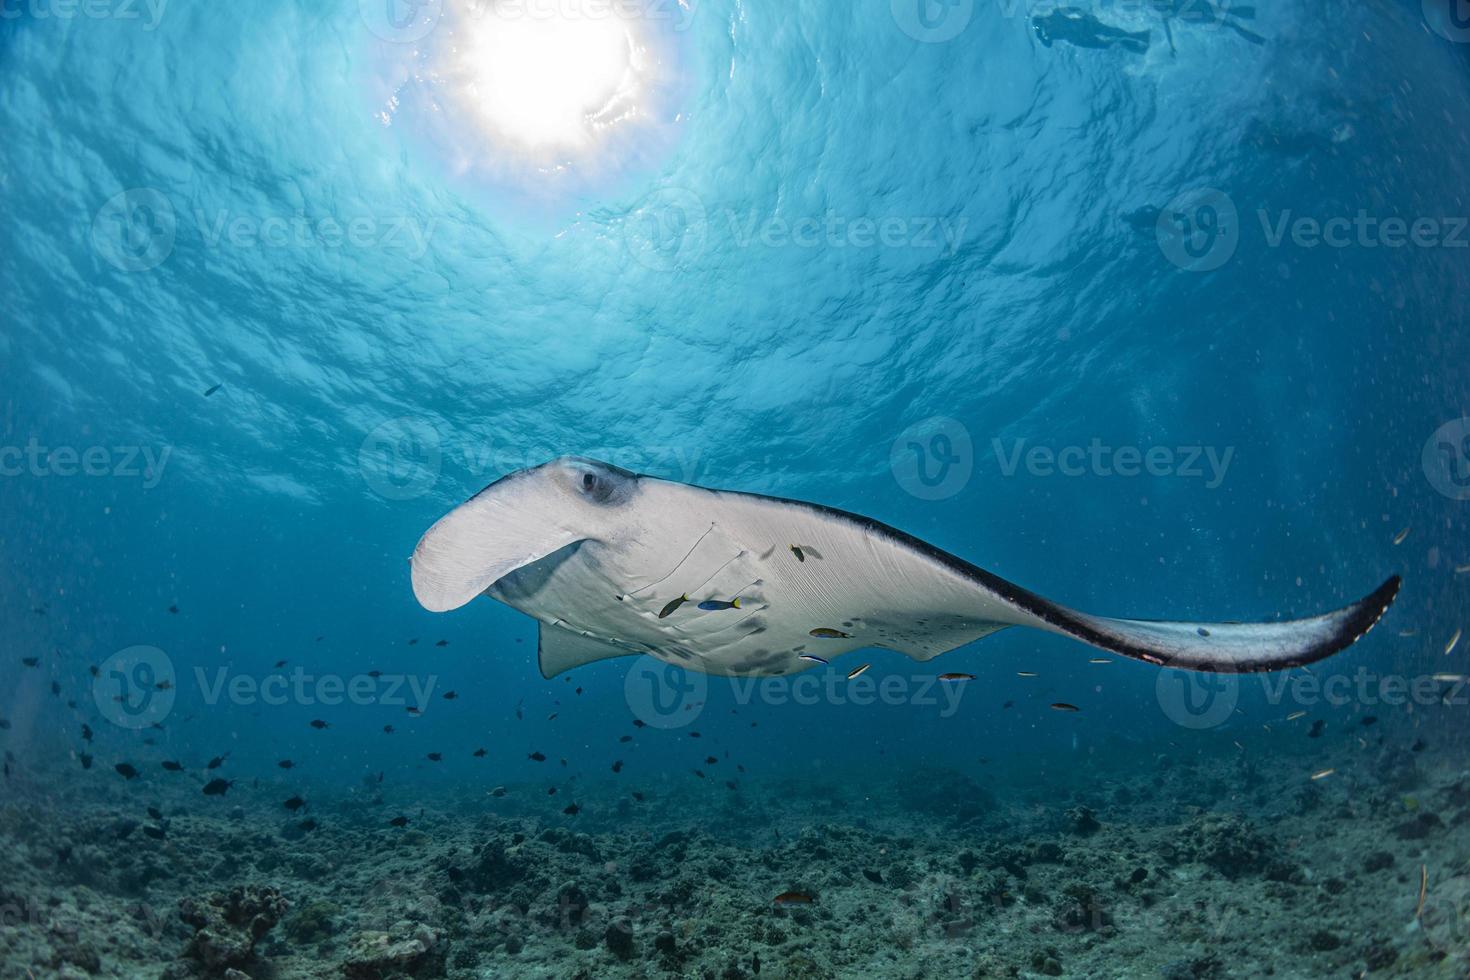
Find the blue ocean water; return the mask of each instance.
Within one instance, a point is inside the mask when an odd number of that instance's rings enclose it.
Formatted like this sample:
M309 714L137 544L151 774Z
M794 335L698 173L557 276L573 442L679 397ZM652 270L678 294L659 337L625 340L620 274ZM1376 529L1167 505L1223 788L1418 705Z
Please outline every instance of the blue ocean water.
M575 152L534 156L474 114L451 65L466 45L452 5L5 1L0 27L0 259L3 432L0 712L16 770L73 770L78 752L146 768L229 753L235 795L291 757L311 792L350 791L379 772L397 793L536 782L549 764L593 783L621 756L643 781L681 780L702 753L678 737L614 744L651 707L619 659L545 681L537 669L535 622L487 599L439 616L414 602L407 558L432 522L502 474L572 452L668 479L815 501L874 517L1058 601L1096 613L1145 618L1261 619L1312 615L1353 601L1396 572L1406 584L1385 625L1314 673L1414 677L1461 670L1466 647L1443 654L1465 615L1467 523L1470 116L1466 32L1449 4L1293 2L1250 8L1114 3L1091 5L646 3L629 21L642 64L640 101ZM921 665L892 650L862 656L907 685L893 704L855 705L834 685L799 703L715 678L678 710L753 771L797 776L1021 758L1061 783L1100 754L1285 752L1262 727L1291 708L1255 678L1232 690L1233 711L1197 725L1187 689L1134 661L1089 665L1093 650L1059 637L1013 629ZM1336 720L1370 713L1463 750L1458 712L1356 697L1312 709ZM937 669L976 675L956 704L916 688ZM428 692L416 717L384 679L402 676ZM370 692L335 700L322 679Z

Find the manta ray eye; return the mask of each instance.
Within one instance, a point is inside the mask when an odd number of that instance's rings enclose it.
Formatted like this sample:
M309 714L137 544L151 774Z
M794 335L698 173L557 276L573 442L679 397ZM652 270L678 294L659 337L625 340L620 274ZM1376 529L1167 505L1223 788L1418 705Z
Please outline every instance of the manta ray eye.
M592 491L597 486L597 479L596 475L590 472L585 472L582 477L582 488L586 491Z

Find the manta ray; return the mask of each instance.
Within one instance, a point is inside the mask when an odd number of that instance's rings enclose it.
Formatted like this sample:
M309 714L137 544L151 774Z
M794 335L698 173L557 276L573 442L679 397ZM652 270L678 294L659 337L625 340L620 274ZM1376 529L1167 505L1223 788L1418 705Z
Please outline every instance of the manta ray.
M1401 579L1394 575L1365 598L1335 611L1304 619L1254 623L1132 620L1088 615L1054 602L881 522L832 507L752 493L710 489L638 474L595 460L570 455L502 477L436 522L419 540L410 563L415 597L428 611L449 612L484 594L539 620L539 667L546 678L603 659L639 654L718 676L769 676L796 673L860 648L881 647L924 662L1009 627L1027 627L1070 637L1097 648L1164 667L1235 673L1268 671L1308 665L1350 646L1376 624L1397 595Z

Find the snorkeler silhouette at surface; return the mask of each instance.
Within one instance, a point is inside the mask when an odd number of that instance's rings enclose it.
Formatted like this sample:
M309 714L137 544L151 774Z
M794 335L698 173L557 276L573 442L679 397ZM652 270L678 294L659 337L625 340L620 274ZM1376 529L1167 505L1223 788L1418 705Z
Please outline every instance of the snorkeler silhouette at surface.
M1118 46L1135 53L1146 53L1150 42L1150 35L1148 31L1132 32L1105 24L1078 8L1061 7L1044 16L1040 15L1033 16L1032 25L1038 39L1047 47L1058 41L1085 48L1102 49Z

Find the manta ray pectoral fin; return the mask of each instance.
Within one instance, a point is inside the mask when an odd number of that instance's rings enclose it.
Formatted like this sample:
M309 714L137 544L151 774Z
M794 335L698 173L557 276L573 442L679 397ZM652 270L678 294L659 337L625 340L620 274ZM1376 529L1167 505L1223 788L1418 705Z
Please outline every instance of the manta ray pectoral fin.
M1378 622L1395 598L1402 580L1393 575L1369 596L1335 611L1309 618L1276 622L1244 623L1211 623L1132 620L1097 617L1077 612L1023 591L1011 601L1040 621L1029 624L1076 638L1099 648L1164 667L1225 673L1262 672L1303 666L1336 654L1361 638Z
M633 651L557 626L552 626L542 623L539 628L538 653L539 667L544 678L550 679L568 670L591 663L617 657L635 655Z

